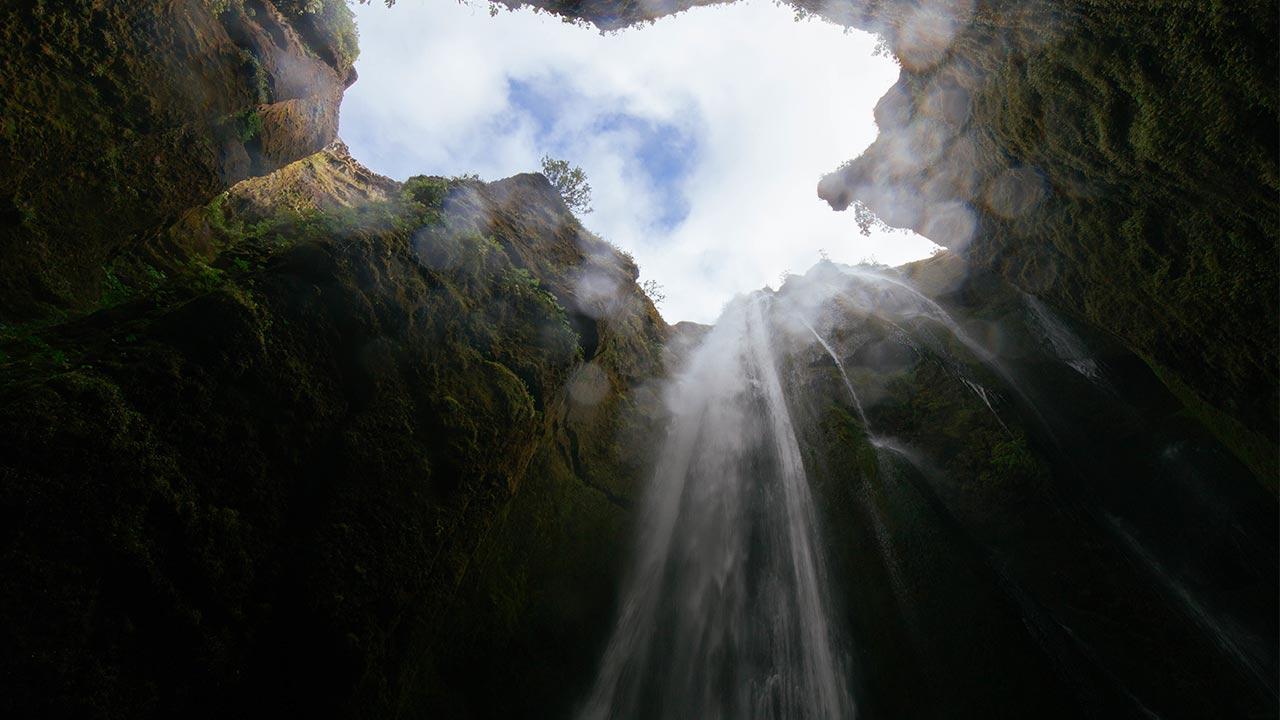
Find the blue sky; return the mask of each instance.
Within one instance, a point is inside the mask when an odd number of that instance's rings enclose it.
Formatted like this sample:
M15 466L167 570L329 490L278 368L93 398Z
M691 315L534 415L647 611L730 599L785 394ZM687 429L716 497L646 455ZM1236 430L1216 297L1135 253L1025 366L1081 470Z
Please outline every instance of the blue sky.
M668 233L688 216L689 201L678 189L697 160L697 135L676 124L628 113L603 109L592 120L586 132L594 136L608 139L631 154L639 171L652 189L658 201L656 227ZM560 108L587 99L576 94L573 85L562 77L553 77L540 82L514 78L509 79L507 95L512 121L525 117L532 122L535 142L554 158L571 157L576 149L573 139L560 132Z
M375 171L400 179L416 174L478 174L487 181L537 169L544 153L582 166L592 187L595 212L582 218L584 225L636 256L643 277L663 284L668 300L659 308L667 319L712 322L733 295L776 283L782 271L801 272L818 260L820 250L839 262L872 258L894 265L927 255L934 246L922 237L898 233L862 238L850 214L832 212L814 193L818 177L859 153L876 137L871 108L898 75L892 61L871 56L876 38L813 21L793 22L791 10L760 1L700 8L610 36L527 10L489 17L487 8L436 0L400 0L390 10L377 3L356 7L361 36L360 78L344 100L340 133L356 157Z
M689 200L679 189L696 163L697 139L673 124L655 122L641 117L623 114L612 114L601 117L592 127L592 132L603 135L615 134L633 139L636 166L653 189L657 200L657 213L654 219L655 227L664 232L670 232L686 219L690 211Z

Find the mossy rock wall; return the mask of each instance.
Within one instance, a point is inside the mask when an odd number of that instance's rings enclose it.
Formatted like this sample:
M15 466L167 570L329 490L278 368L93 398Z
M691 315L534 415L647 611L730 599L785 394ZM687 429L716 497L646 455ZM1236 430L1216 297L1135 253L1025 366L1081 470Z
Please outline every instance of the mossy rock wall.
M924 32L934 21L918 12L878 10L867 26L882 32L904 67L899 81L876 108L881 135L861 157L824 179L819 192L838 209L858 201L893 225L910 227L1013 283L1112 332L1137 353L1268 483L1276 476L1280 397L1277 308L1280 298L1280 140L1280 93L1277 89L1280 6L1270 0L1235 3L1059 2L977 3L968 14L942 13L942 37ZM826 3L814 11L838 21L867 21Z
M130 3L18 1L0 10L0 37L7 51L0 73L0 264L0 323L88 309L111 288L106 269L119 253L132 250L185 212L244 178L265 173L323 149L336 135L339 103L351 72L351 57L328 49L343 37L355 42L349 8L332 1L336 14L315 16L290 3L147 0Z
M110 307L71 322L10 327L3 338L0 434L4 552L5 705L17 716L112 717L222 716L249 712L380 717L427 708L452 657L477 641L453 634L464 618L474 619L495 648L538 635L522 624L491 624L510 605L458 606L478 586L537 605L563 576L538 569L561 562L571 574L591 569L593 582L576 596L585 616L604 620L613 610L610 548L619 545L626 505L605 493L630 493L637 463L611 444L613 428L647 422L628 411L633 378L657 373L663 324L635 283L635 265L580 227L544 178L531 175L493 184L417 177L403 187L360 168L337 146L269 177L247 181L175 225L166 242L181 247L205 246L209 257L157 273L154 286L125 293ZM583 657L597 632L574 613L536 626L561 635L585 634ZM613 282L608 298L583 294L582 274ZM505 571L490 558L518 552L530 557ZM533 520L540 544L509 544ZM540 520L579 508L575 526ZM574 389L587 368L595 368L592 393ZM566 562L567 540L590 562ZM454 689L451 702L470 701L474 687ZM589 353L576 326L593 334ZM469 569L479 556L485 580ZM519 585L495 572L521 573Z
M917 2L913 0L790 0L797 12L880 34L903 68L900 79L876 108L880 137L864 154L821 180L818 193L839 210L855 203L894 226L911 228L1014 284L1110 331L1146 360L1165 382L1269 486L1280 471L1280 346L1276 308L1280 296L1280 113L1280 7L1275 0L1231 2L1158 2L1154 0L994 0L982 2ZM639 3L607 1L534 5L611 29L688 9L699 2Z
M864 717L1144 717L1244 717L1276 711L1275 623L1276 502L1137 357L1096 328L1068 322L1083 354L1063 353L1063 330L1046 331L1049 311L1002 280L944 253L903 269L841 269L826 262L788 281L774 298L776 322L785 327L798 308L808 308L811 325L831 346L841 366L802 328L778 340L791 411L820 514L835 608L848 644L855 696ZM896 281L926 292L939 306L918 305ZM878 308L858 298L862 288L882 301ZM945 310L967 341L939 317ZM860 396L852 400L842 371Z

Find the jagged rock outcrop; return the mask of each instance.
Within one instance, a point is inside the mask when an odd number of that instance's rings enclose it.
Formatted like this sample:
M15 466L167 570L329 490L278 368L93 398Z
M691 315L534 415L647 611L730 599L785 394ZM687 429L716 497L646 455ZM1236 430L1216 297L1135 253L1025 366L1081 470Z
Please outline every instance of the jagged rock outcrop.
M1194 3L1173 7L1141 2L936 2L848 17L837 3L815 7L816 13L881 31L903 66L902 77L876 108L880 137L863 155L822 180L818 193L839 210L857 201L892 225L910 227L1024 289L1106 328L1127 342L1271 487L1278 474L1275 439L1280 431L1276 301L1280 300L1276 237L1280 237L1280 92L1276 91L1279 6L1265 0L1221 6Z
M652 23L659 18L684 11L692 7L723 4L734 0L498 0L497 4L514 11L523 8L530 8L536 11L546 11L594 25L602 32L616 31L644 22Z
M294 0L151 0L120 4L74 2L53 4L23 0L0 10L0 37L6 45L6 60L0 68L0 110L3 147L0 162L0 321L22 320L92 307L131 267L112 267L115 261L188 210L242 179L270 171L320 150L336 137L339 103L353 73L355 30L349 10L341 0L325 0L316 14Z
M1108 717L1224 718L1265 716L1276 710L1277 523L1275 499L1181 405L1142 361L1095 327L1067 319L1000 279L945 254L903 268L819 266L786 282L773 298L787 392L828 541L832 587L854 658L850 672L861 717Z
M6 146L0 183L0 426L0 564L8 578L0 618L5 712L19 716L84 717L330 713L371 717L486 701L495 715L508 697L540 697L548 707L566 704L576 691L562 677L586 678L612 608L626 527L656 408L641 383L661 370L664 324L637 286L634 262L579 226L545 178L528 174L494 184L420 177L402 185L366 170L334 139L342 90L353 80L354 32L345 3L176 0L115 7L21 3L0 16L13 59L3 67ZM522 689L512 696L493 692L494 681Z
M571 668L592 662L598 626L580 625L581 615L609 615L625 521L623 511L643 461L625 433L645 431L635 380L658 372L664 325L635 283L635 264L580 227L546 179L530 174L491 184L420 177L401 185L367 172L337 145L265 177L243 181L168 232L173 245L209 251L101 312L6 339L0 385L0 514L4 527L4 704L19 716L154 717L303 712L379 717L450 700L485 697L446 683L481 683L457 672L460 653L474 663L493 659L466 652L550 639ZM493 598L546 608L543 592L558 592L575 612L535 627L509 621ZM554 659L505 662L506 672L542 678L561 669ZM556 571L529 573L550 563L582 581L562 588ZM498 571L512 553L519 579Z

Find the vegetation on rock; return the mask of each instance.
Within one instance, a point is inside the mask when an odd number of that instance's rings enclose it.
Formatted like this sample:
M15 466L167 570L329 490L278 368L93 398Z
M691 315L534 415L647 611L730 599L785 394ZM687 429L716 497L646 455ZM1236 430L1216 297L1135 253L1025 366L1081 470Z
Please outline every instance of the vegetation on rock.
M1275 3L1262 0L1231 5L1203 4L1168 8L1140 2L995 3L978 8L938 57L922 60L921 50L910 45L912 14L894 4L861 12L833 4L813 8L821 15L880 31L905 62L901 80L876 109L882 135L862 157L825 179L820 190L838 209L860 199L877 214L913 228L964 254L970 261L1115 333L1150 363L1267 484L1280 472L1274 439L1280 431L1276 300L1280 297L1277 245L1280 189L1276 39L1280 34ZM974 213L969 233L934 218L959 203ZM903 212L888 198L921 197L924 210ZM1022 199L1013 190L1035 193Z
M1186 623L1187 608L1168 600L1168 582L1131 553L1135 536L1160 553L1204 616L1225 611L1260 640L1271 632L1278 595L1273 580L1277 531L1274 501L1137 358L1100 333L1087 338L1102 374L1090 378L1062 360L1026 298L1003 281L944 253L901 269L855 269L847 275L828 262L788 281L775 297L782 308L823 291L833 299L810 321L831 346L831 354L803 331L782 346L793 416L827 536L834 594L849 633L860 712L888 717L924 715L1078 717L1089 707L1128 714L1136 696L1156 714L1223 717L1265 713L1276 706L1267 681L1255 682L1223 638L1236 636ZM878 272L927 292L937 307L900 314L843 298ZM1212 492L1218 511L1232 516L1237 546L1229 548L1199 492ZM955 338L964 328L996 342L986 354ZM1227 584L1205 583L1204 576L1235 578ZM879 284L873 298L896 286ZM852 400L845 373L861 399Z
M487 627L486 605L454 606L469 564L531 467L567 467L539 491L589 504L628 489L614 443L630 378L654 372L662 323L634 283L635 268L583 231L540 176L524 176L493 185L418 177L402 186L362 174L339 147L271 176L243 183L170 230L170 247L212 247L211 256L155 277L154 287L133 286L106 309L69 323L6 331L0 340L6 358L0 391L6 591L6 703L23 714L216 716L242 709L331 712L374 717L422 699L449 676L440 634L456 631L468 613ZM607 313L574 293L573 278L588 271L616 277L621 293ZM573 418L567 383L587 359L602 373L597 393ZM608 575L581 596L601 614L611 611ZM557 525L540 530L557 538L584 531ZM342 190L356 187L372 198L341 202ZM268 688L307 688L304 696ZM525 214L542 203L548 214Z
M591 205L591 187L586 178L584 171L579 166L572 166L565 160L544 156L541 160L542 173L560 193L566 205L575 213L586 214L593 212Z
M362 168L334 138L342 89L352 80L358 37L345 0L187 0L118 4L25 1L0 11L0 36L10 54L0 74L0 506L0 682L8 715L51 717L295 715L500 717L567 714L584 690L607 634L639 489L666 418L654 383L706 333L700 325L665 326L632 258L580 226L591 192L580 169L544 157L544 172L497 181L419 176L400 184ZM975 210L966 275L949 253L906 270L929 298L997 339L1015 371L1049 389L1030 396L928 312L896 324L848 306L826 326L832 356L806 340L787 349L786 380L838 575L844 619L859 648L860 701L868 713L1075 715L1158 696L1162 715L1263 715L1275 706L1196 632L1157 581L1137 575L1116 540L1139 542L1118 517L1142 520L1150 541L1189 540L1178 566L1207 567L1228 616L1274 623L1274 509L1205 430L1224 440L1259 478L1276 478L1277 110L1274 2L1156 4L1145 0L980 3L943 54L922 63L905 48L909 2L795 3L830 19L879 31L905 61L902 79L877 111L885 141L831 179L835 204L855 203L861 225L896 215L856 196L867 176ZM1034 345L1015 287L1049 299L1105 355L1115 386L1092 386ZM616 29L700 2L553 1L534 5ZM935 162L896 175L871 173L897 132L950 127ZM873 444L871 428L892 428L903 449L893 460ZM868 392L864 407L846 398L845 367ZM782 299L831 269L827 263L777 292ZM1012 689L994 702L990 677ZM912 550L896 563L886 546Z
M325 4L327 15L309 15L308 31L299 33L300 19L282 14L270 3L254 0L216 15L207 0L183 0L175 4L152 0L129 4L17 2L0 11L0 34L10 58L0 66L0 131L6 149L0 158L0 320L27 320L89 310L98 300L108 269L119 254L134 251L182 214L239 180L271 170L320 150L336 136L338 107L349 68L323 59L322 47L342 44L349 33L339 21L349 10L341 2ZM182 31L169 31L175 15L186 19Z
M877 216L898 227L911 227L1030 292L1108 329L1148 361L1173 390L1272 488L1280 474L1280 349L1276 304L1280 296L1280 263L1275 238L1280 235L1280 63L1275 52L1280 23L1275 0L1230 3L1161 3L1144 0L1005 1L922 6L908 0L826 2L791 0L798 12L877 33L903 66L901 78L876 109L881 136L861 158L825 178L818 191L839 210L854 204L860 228L869 229ZM536 2L535 6L614 30L703 3L686 0L665 3L600 0L589 3ZM908 197L938 208L933 214L895 206L889 199ZM1015 189L1030 189L1026 198L1008 194Z

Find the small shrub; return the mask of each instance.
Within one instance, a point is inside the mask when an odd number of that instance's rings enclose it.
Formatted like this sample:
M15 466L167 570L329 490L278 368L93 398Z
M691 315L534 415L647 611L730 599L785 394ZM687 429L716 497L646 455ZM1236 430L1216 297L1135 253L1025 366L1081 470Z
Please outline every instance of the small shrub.
M438 209L449 189L449 182L443 178L424 176L415 176L408 179L403 183L402 188L406 199L420 203L429 209Z
M646 279L641 286L642 290L649 298L655 306L661 305L665 298L665 294L664 287L654 279Z
M541 161L542 173L560 193L565 203L571 211L581 214L592 213L594 208L590 207L592 187L587 183L584 171L579 167L569 165L568 161L557 159L544 155Z
M256 109L251 109L238 114L235 119L236 134L242 142L249 142L259 137L262 131L262 120L260 115Z

